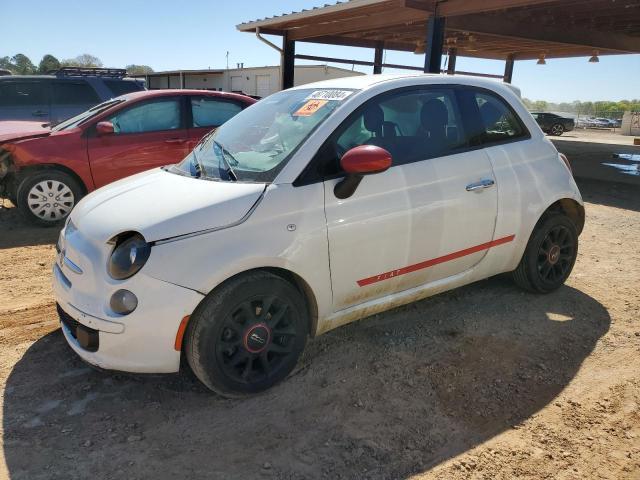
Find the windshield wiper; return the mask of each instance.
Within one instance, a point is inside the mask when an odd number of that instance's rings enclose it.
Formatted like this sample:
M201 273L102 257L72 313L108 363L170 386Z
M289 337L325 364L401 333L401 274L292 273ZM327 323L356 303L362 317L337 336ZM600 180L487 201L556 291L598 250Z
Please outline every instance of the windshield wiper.
M193 158L192 162L195 170L195 177L198 178L202 178L205 172L204 167L204 166L198 157L195 153L195 149L192 153Z
M226 168L225 172L227 173L228 177L234 181L238 181L238 178L229 161L227 160L226 155L228 155L233 160L236 165L238 164L237 160L217 141L213 141L214 145L220 149L220 153L219 158L221 158L224 163Z

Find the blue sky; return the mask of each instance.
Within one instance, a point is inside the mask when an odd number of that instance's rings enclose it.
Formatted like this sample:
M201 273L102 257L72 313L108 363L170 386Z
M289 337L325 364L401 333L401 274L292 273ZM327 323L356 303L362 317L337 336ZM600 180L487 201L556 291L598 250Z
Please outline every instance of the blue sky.
M156 70L206 68L224 68L229 50L229 66L242 62L247 66L261 66L279 63L279 55L250 34L237 32L235 25L242 22L324 4L330 0L232 0L184 0L180 2L164 0L112 0L105 2L89 0L1 0L2 40L0 44L0 56L24 53L37 63L44 54L50 53L61 59L87 52L98 56L106 66L121 67L132 63L149 65ZM640 55L602 56L598 64L588 64L587 58L548 60L546 66L537 66L534 61L516 61L513 83L520 87L524 97L551 101L594 100L613 100L640 98ZM373 51L365 49L298 43L297 53L372 61ZM502 74L503 62L458 58L457 68L461 70ZM411 53L387 52L387 63L421 65L422 57ZM369 71L367 67L357 67L363 71Z

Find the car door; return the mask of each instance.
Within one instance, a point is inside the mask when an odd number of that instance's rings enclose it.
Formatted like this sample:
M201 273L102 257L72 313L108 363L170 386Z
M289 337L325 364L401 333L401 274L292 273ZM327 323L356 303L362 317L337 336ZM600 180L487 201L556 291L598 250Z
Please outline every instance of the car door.
M83 112L100 103L100 98L94 89L88 83L83 80L53 80L52 85L51 115L50 117L52 122L59 123L78 114Z
M364 177L353 196L340 200L334 193L335 186L343 176L336 165L323 168L337 169L337 177L325 180L325 200L334 306L337 311L373 299L452 276L472 268L481 261L492 242L497 212L497 190L490 160L482 148L470 148L471 137L463 119L462 108L455 89L440 87L397 90L372 99L353 114L336 132L318 155L322 156L334 148L337 156L358 145L373 144L389 150L393 159L393 167L383 173ZM477 106L467 98L466 102L478 115Z
M195 147L204 135L220 126L241 111L245 106L237 101L216 97L203 95L201 96L194 95L189 97L188 108L189 113L188 118L189 125L188 130L188 149L191 150Z
M16 80L11 80L0 81L0 120L14 120L41 121L45 123L49 121L50 83L48 79Z
M105 120L113 124L114 130L113 134L99 135L95 130L95 125L90 131L88 141L88 151L91 169L95 184L99 187L124 177L159 166L176 163L183 159L188 152L187 145L187 137L181 97L162 97L138 102L130 106L126 106Z
M552 115L545 113L542 114L542 118L543 124L542 122L543 127L541 128L545 131L548 131L552 126L555 122L556 119Z

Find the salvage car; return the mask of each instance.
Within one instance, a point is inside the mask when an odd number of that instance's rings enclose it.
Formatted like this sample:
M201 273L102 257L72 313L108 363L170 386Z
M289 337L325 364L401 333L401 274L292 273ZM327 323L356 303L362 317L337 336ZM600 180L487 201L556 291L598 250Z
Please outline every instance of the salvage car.
M545 112L532 112L532 115L542 130L546 133L553 136L561 136L563 133L574 130L575 126L575 120L571 118L562 117L556 114Z
M59 237L57 261L53 267L55 295L64 335L72 349L85 361L100 368L132 372L177 372L183 355L197 377L209 388L225 396L243 396L263 391L286 377L293 369L308 339L359 319L507 271L522 289L546 294L562 286L574 266L584 219L583 203L566 158L549 142L509 85L470 77L430 75L378 75L344 78L294 88L271 95L238 114L205 139L178 165L149 171L109 185L87 196L75 207Z
M97 188L124 177L152 168L179 162L188 154L204 135L256 101L252 98L236 94L195 90L156 90L131 93L100 104L51 128L39 122L0 122L0 195L10 198L26 218L41 225L55 225L63 221L81 197Z

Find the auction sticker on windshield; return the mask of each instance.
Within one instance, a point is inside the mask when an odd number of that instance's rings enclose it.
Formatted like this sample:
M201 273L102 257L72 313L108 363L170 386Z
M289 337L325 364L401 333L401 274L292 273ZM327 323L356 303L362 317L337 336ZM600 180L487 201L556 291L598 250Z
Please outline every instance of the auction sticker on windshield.
M354 92L347 90L316 90L309 95L305 100L324 100L331 101L329 100L338 101L342 101Z
M314 114L328 102L328 100L309 100L292 115L294 116L310 116Z

